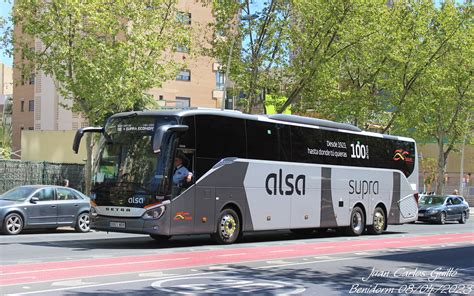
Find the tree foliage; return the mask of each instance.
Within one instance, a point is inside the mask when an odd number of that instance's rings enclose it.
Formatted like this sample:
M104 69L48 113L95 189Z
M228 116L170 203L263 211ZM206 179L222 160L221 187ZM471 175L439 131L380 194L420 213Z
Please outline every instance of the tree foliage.
M387 1L367 1L359 0L341 1L305 0L253 2L245 0L214 1L215 11L227 17L216 21L216 27L234 35L242 47L233 57L231 68L231 79L242 92L249 112L261 111L254 108L255 94L264 91L271 96L287 98L285 102L278 107L279 113L290 105L294 112L302 114L316 114L321 117L355 124L362 128L376 127L384 133L388 131L413 136L418 140L436 139L440 150L438 161L438 176L443 176L447 156L473 129L472 125L473 23L473 1L467 1L463 4L452 0L442 2L425 0ZM216 41L216 54L221 60L225 60L229 51L231 36ZM252 4L261 10L257 20L248 21ZM438 186L442 186L443 178L439 177ZM233 26L225 26L232 19ZM258 39L261 43L248 41ZM278 49L273 55L272 48ZM255 44L264 44L261 48Z
M176 0L120 0L116 1L100 0L89 1L73 0L17 0L13 9L13 23L17 32L14 36L15 54L21 56L21 62L14 65L23 71L42 72L52 77L61 95L70 102L69 106L74 111L82 113L91 125L102 124L105 118L114 113L129 110L140 110L154 102L147 91L154 87L160 87L163 82L174 76L181 66L172 56L177 44L189 42L189 27L184 23L179 21L175 5ZM90 173L92 157L91 138L87 137L87 154L86 173ZM86 182L91 179L86 174Z
M72 109L85 115L91 124L101 123L110 113L141 108L152 101L146 91L153 87L158 87L175 74L180 65L172 58L173 45L187 37L187 29L176 20L175 0L132 1L111 1L102 0L90 1L58 0L49 1L35 0L19 0L14 5L13 20L17 30L21 30L22 34L15 34L15 53L24 57L23 69L27 70L28 65L32 65L32 70L41 71L53 77L62 95L66 98L72 100Z

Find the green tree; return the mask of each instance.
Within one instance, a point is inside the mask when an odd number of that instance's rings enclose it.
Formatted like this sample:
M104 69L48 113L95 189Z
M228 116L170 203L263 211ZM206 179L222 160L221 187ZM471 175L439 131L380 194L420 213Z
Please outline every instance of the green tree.
M266 89L273 93L278 92L283 73L288 63L288 28L290 9L290 1L280 0L272 0L263 3L259 6L249 0L238 1L234 0L225 0L223 1L213 1L212 5L216 20L212 27L215 36L211 42L213 46L213 55L219 60L223 66L221 70L223 74L229 66L230 78L238 88L245 96L242 101L244 111L249 113L260 112L265 108L264 100Z
M184 23L177 21L177 12L175 8L175 0L139 0L117 1L97 0L91 1L69 0L17 0L13 9L13 22L18 34L14 34L15 53L24 57L24 63L15 67L21 67L23 71L41 71L54 78L61 94L70 101L70 108L74 111L82 113L91 125L102 124L105 118L116 112L141 109L154 102L146 91L154 87L160 87L163 82L173 77L181 66L173 57L174 46L189 39L189 30ZM86 172L90 173L91 163L92 140L89 135L86 140L87 146L87 155ZM90 176L86 174L86 180L90 181Z
M463 6L457 7L452 3L444 3L440 10L437 35L433 37L440 41L445 40L450 31L443 28L447 22L463 23L453 36L446 42L444 54L434 62L432 66L427 69L414 90L413 99L406 105L407 109L400 123L400 127L408 132L412 131L413 136L420 140L435 140L438 146L436 192L443 195L445 184L444 175L446 171L446 161L450 153L456 149L466 141L472 140L472 132L474 128L474 91L473 87L474 59L474 46L472 42L474 35L474 28L471 21L463 22L464 19L472 19L472 6Z

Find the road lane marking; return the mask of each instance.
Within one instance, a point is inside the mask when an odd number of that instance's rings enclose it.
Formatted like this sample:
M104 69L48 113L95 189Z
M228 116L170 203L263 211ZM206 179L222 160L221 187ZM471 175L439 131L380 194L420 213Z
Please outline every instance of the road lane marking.
M10 296L19 295L27 295L53 292L70 290L75 289L81 289L99 287L101 286L118 285L136 283L142 282L151 281L162 279L166 279L179 278L183 276L184 275L173 275L173 276L162 278L154 278L134 280L114 282L98 284L94 284L82 286L74 287L69 287L53 289L50 289L38 291L24 292L8 294L5 295L12 295ZM196 276L205 275L225 272L223 271L216 271L214 272L209 272L201 273L186 275L187 276Z
M35 272L42 272L61 271L78 269L89 268L105 267L112 266L129 265L134 264L149 263L164 262L171 261L188 260L192 258L173 258L171 259L152 260L146 261L133 262L113 263L109 264L91 265L78 266L69 268L60 268L48 269L29 271L14 272L10 272L4 273L0 271L0 276L21 274ZM24 277L27 278L36 278L34 277ZM23 279L21 278L14 278L17 279Z
M217 257L222 257L237 256L246 255L249 253L233 253L229 254L225 254L217 255Z
M303 265L315 263L329 262L338 261L348 260L361 259L358 257L348 257L344 258L332 259L324 260L308 261L304 262L300 262L284 264L268 266L256 267L252 269L268 269L278 267L294 266L299 265Z
M315 247L311 248L314 250L327 249L329 249L334 248L334 246L324 246L322 247Z
M288 249L286 250L277 250L271 251L271 253L275 253L286 252L291 252L296 251L292 249Z

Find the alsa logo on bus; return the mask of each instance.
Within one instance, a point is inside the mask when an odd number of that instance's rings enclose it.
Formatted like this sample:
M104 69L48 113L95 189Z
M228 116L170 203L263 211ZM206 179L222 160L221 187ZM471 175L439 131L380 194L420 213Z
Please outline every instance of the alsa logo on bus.
M279 169L278 175L275 173L268 174L266 178L265 183L266 192L270 195L292 195L295 191L297 195L305 195L305 175L299 175L295 177L293 174L288 174L284 177L282 169ZM285 181L285 185L289 188L287 190L283 190L283 179Z
M367 195L369 194L378 195L379 193L379 181L356 180L355 180L349 180L349 194L354 194L361 195L362 198Z

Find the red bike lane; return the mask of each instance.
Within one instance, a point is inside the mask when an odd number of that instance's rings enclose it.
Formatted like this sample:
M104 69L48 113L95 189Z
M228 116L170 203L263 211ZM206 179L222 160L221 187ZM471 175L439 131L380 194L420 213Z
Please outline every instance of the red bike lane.
M232 264L236 263L323 255L403 248L432 245L437 246L453 243L464 243L469 242L474 243L474 232L459 234L428 235L409 237L397 237L374 239L367 239L333 242L321 242L294 244L282 246L247 247L206 251L193 251L165 254L133 256L125 256L112 258L59 261L28 264L4 265L0 266L0 286L24 284L111 275L118 274L192 267L221 264Z

